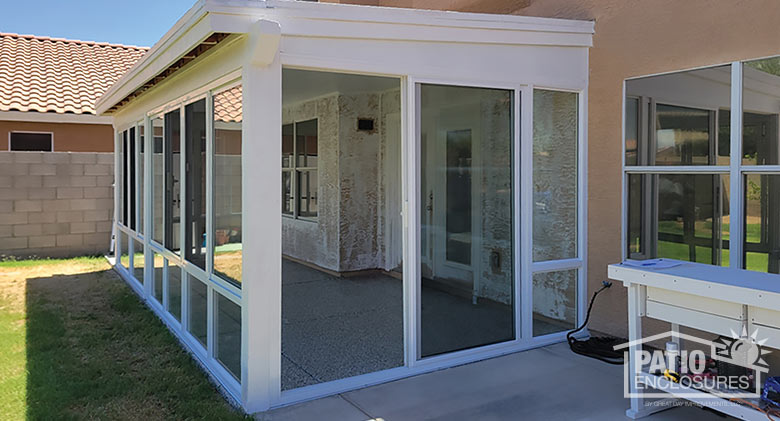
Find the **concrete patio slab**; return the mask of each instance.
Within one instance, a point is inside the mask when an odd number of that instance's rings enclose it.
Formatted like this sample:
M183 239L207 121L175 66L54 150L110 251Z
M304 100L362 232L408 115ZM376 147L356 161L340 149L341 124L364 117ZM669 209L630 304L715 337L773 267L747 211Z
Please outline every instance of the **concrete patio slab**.
M331 420L373 419L394 420L577 420L624 420L628 401L622 397L623 384L622 367L610 365L571 353L565 343L505 356L413 377L271 411L257 416L262 421L279 421L308 419ZM694 407L681 407L668 410L646 418L651 421L696 420L724 420L722 416Z

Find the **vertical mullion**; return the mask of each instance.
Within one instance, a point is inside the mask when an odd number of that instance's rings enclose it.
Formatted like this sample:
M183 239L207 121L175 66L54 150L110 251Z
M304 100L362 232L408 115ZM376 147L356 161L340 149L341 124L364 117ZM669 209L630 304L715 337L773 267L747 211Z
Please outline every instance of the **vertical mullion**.
M729 265L733 268L743 268L743 206L744 194L740 171L742 152L742 134L743 106L742 83L743 70L741 62L732 62L731 67L731 83L730 144L730 237L730 254Z
M626 172L626 161L627 157L626 142L626 119L627 115L626 111L627 107L626 82L622 82L622 96L621 101L622 105L621 116L621 158L621 238L620 242L621 246L621 261L624 261L631 256L628 252L628 217L629 207L628 176ZM636 147L637 151L637 165L641 165L639 152L641 148L641 139L637 139L637 143ZM637 101L637 112L641 114L641 97ZM638 132L641 132L641 125L637 117Z
M135 169L134 173L135 177L133 181L135 185L135 204L134 208L135 218L135 230L137 234L142 234L142 230L140 226L142 218L140 218L141 204L141 197L143 189L139 182L141 178L139 170L141 166L140 157L140 126L136 123L134 126L135 138L133 139L135 146Z
M529 85L524 88L521 98L522 103L521 110L522 115L520 153L521 161L520 176L521 210L520 223L521 243L520 247L521 263L521 285L522 337L530 341L533 337L533 274L532 270L533 252L533 140L533 86Z
M404 258L404 292L405 300L404 307L407 335L406 358L407 366L414 367L421 355L421 304L420 297L421 293L420 268L420 218L419 193L421 165L420 154L421 143L419 135L420 119L421 114L420 87L411 77L407 77L405 85L405 101L402 101L405 129L402 144L402 181L405 187L402 193L402 199L404 204L403 215L405 257Z
M522 184L521 168L525 167L520 163L524 155L521 151L524 136L520 133L526 122L521 123L523 109L521 105L524 95L522 91L522 86L514 89L513 115L512 158L512 193L513 197L512 216L512 223L513 239L512 244L514 305L515 323L515 340L524 339L524 322L527 318L523 311L522 300L524 296L522 291L523 285L522 270L524 266L522 258L523 244L521 237L524 231L521 227L522 213L521 208L522 202L521 195L524 190Z
M213 111L213 103L212 92L207 92L206 101L206 181L206 272L209 279L213 271L213 262L215 242L214 235L214 188L213 184L214 178L214 139L215 137Z
M179 213L180 217L179 236L179 256L182 263L177 270L181 270L180 279L180 318L182 331L189 331L189 272L185 269L186 265L184 262L188 253L187 251L192 244L185 244L186 232L191 222L188 212L188 204L187 185L189 176L187 172L187 156L189 150L186 121L186 109L184 104L179 106L180 112L180 131L179 135L180 149L180 192Z
M587 154L587 103L587 87L578 94L578 109L577 164L578 172L577 189L577 211L577 241L578 257L581 261L577 283L577 303L578 325L583 322L586 316L586 302L588 294L588 283L587 270L588 266L587 251Z
M152 177L153 171L152 165L154 150L154 134L151 128L151 118L145 117L142 124L144 125L144 188L143 192L144 196L143 204L144 222L143 228L144 234L144 257L145 261L144 272L144 283L146 298L153 296L153 282L146 282L147 279L153 279L154 267L154 257L149 245L151 240L152 231L154 223L151 214L153 193L152 189L153 183ZM154 279L154 283L163 281Z
M415 167L410 164L407 154L410 150L413 137L408 134L411 127L410 113L415 113L416 107L409 102L414 98L410 78L406 77L400 80L400 114L401 134L399 160L401 180L401 204L402 264L402 300L403 334L404 342L403 346L404 366L409 367L414 364L416 358L415 351L417 342L415 337L416 331L412 323L416 318L413 313L412 298L415 294L411 274L411 267L410 263L415 261L410 255L409 251L411 247L408 218L408 204L407 197L410 191L408 169Z
M215 241L214 234L214 153L215 147L214 143L215 135L213 109L213 95L210 90L206 96L206 207L206 269L207 277L206 281L207 291L207 307L206 311L207 317L207 327L206 347L207 355L211 358L215 357L214 341L215 343L214 328L214 320L215 316L214 312L213 297L214 294L212 286L211 278L213 271L213 265Z

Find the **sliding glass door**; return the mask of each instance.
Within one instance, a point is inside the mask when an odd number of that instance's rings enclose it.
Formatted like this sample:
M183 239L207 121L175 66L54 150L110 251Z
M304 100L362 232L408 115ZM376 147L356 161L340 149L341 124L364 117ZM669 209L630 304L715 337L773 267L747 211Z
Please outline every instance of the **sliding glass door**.
M512 90L491 89L422 84L420 88L420 191L421 239L419 292L421 299L421 332L420 355L424 357L515 339L513 247L513 181L512 146L514 118Z

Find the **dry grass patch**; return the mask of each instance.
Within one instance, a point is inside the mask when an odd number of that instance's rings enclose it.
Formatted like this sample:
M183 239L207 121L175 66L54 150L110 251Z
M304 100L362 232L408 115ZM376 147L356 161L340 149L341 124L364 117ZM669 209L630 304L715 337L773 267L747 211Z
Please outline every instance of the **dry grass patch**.
M166 328L137 298L101 257L53 261L0 262L0 350L0 397L0 414L10 419L242 419L242 415L231 408Z

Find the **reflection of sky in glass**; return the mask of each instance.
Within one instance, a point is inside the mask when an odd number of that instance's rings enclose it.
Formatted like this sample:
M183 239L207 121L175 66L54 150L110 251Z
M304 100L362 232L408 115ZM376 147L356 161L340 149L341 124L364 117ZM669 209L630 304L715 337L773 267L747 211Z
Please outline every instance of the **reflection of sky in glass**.
M657 131L656 139L657 143L657 149L659 150L675 146L675 129L662 129Z

